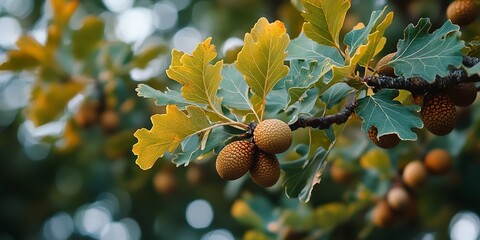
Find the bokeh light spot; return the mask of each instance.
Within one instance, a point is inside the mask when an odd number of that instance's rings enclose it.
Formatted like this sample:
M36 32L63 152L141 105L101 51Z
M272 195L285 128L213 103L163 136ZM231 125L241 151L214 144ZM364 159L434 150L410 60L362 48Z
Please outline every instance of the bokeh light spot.
M13 47L13 46L17 40L21 35L22 31L21 26L18 20L14 18L6 16L2 17L0 17L0 27L1 31L0 38L0 46L5 48L9 48Z
M119 39L126 42L132 42L141 41L145 39L149 35L153 32L153 23L152 10L145 8L133 8L121 13L118 17L118 22L116 28L116 34Z
M449 226L450 230L450 238L453 240L474 240L479 238L480 234L480 219L475 213L471 212L460 212L455 215L452 219Z
M172 39L173 39L173 47L181 51L188 52L186 53L191 53L202 40L203 38L202 34L195 28L191 27L186 27L182 29L181 29L177 32L175 34Z
M70 237L74 230L74 224L72 218L66 213L62 212L53 216L53 217L46 221L43 227L43 234L46 239L55 240L62 240L67 239Z
M104 5L111 11L114 12L121 12L127 9L132 7L133 3L133 0L103 0Z
M154 24L157 29L162 30L168 30L174 27L177 22L178 18L178 11L175 5L169 2L160 2L156 4L155 4L154 8L155 18Z
M207 201L199 199L192 202L187 206L186 213L186 217L188 224L194 228L195 228L199 229L208 227L211 223L213 219L213 210L211 206Z

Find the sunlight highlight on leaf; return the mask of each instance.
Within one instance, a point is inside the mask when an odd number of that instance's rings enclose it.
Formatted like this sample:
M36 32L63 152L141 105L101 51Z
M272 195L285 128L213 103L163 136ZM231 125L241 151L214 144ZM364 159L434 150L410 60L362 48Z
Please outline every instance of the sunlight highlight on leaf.
M167 151L172 153L180 144L183 140L190 136L204 132L211 129L213 127L207 118L204 111L200 108L195 106L189 106L186 108L188 115L178 109L178 107L174 105L168 105L165 114L157 114L152 116L151 119L153 125L150 130L143 128L136 131L134 135L139 141L133 146L133 153L137 156L136 163L144 170L151 168L158 158L162 157Z
M261 121L266 105L266 96L272 90L274 86L280 79L288 74L288 67L284 65L284 61L287 55L286 49L289 43L289 38L283 23L279 21L270 24L266 18L260 18L253 28L250 33L245 34L244 42L244 46L239 53L235 64L238 69L244 76L247 83L258 98L252 102Z

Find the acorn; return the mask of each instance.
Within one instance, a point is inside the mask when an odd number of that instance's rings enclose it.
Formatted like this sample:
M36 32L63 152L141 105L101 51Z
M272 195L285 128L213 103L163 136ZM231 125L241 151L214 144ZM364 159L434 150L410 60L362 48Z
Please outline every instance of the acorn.
M262 187L270 187L274 185L279 179L280 175L280 165L278 160L275 155L266 153L265 152L259 151L257 158L250 170L250 175L253 181L258 185Z
M449 133L454 129L456 121L456 110L454 105L451 99L448 94L444 93L427 93L424 97L423 101L423 105L421 109L421 117L423 121L426 128L432 133L440 136L445 135Z
M393 53L388 54L381 58L378 62L376 66L376 72L380 75L388 76L391 77L395 77L394 68L390 66L386 66L385 64L387 64L393 57L396 53L397 52L393 52Z
M430 172L434 174L438 174L439 175L444 174L449 171L452 166L452 158L448 151L444 149L437 148L432 150L427 153L424 160L424 164L427 170Z
M417 160L416 161L412 161L408 163L405 167L403 171L402 177L403 181L407 186L411 188L416 189L423 185L428 177L428 173L426 168L425 167L422 162L421 162Z
M352 172L347 169L343 166L334 162L331 167L330 170L330 176L333 181L340 184L345 184L351 181L353 177L353 176Z
M372 142L378 146L382 148L392 148L396 146L400 141L400 139L397 134L393 133L384 135L377 138L378 133L378 129L374 126L373 126L368 130L368 135Z
M382 199L381 201L377 202L377 203L373 210L372 217L372 221L374 225L384 228L385 227L389 227L393 225L395 221L396 218L395 213L391 208L387 202L387 201Z
M169 171L163 171L156 173L153 179L153 184L154 188L157 192L162 194L169 195L174 193L177 187L176 181L174 175L174 174Z
M251 167L254 160L255 154L256 149L254 144L250 142L246 141L236 141L230 143L223 148L218 155L216 161L216 169L219 175L225 180L233 180L237 179L241 177L247 173Z
M449 91L449 95L454 105L462 107L465 107L470 105L476 100L477 94L477 89L474 83L472 82L464 82L466 83L461 83L453 87Z
M388 204L392 209L400 211L404 209L409 205L410 201L410 197L407 191L402 187L395 187L391 189L390 189L387 195L387 200Z
M108 134L115 132L119 127L120 123L120 119L118 113L114 110L113 110L110 109L103 112L100 119L100 123L104 132Z
M471 23L477 18L479 9L477 5L474 0L456 0L456 1L451 2L446 11L447 17L449 19L455 24L462 26L467 25Z
M92 100L86 100L80 107L77 113L75 114L74 118L76 123L79 127L86 128L92 127L93 125L97 123L99 116L99 110L100 106L99 102Z
M275 154L281 153L286 151L290 146L292 142L292 133L290 128L288 124L280 120L276 119L269 119L261 122L257 125L254 131L254 141L258 148L266 153Z

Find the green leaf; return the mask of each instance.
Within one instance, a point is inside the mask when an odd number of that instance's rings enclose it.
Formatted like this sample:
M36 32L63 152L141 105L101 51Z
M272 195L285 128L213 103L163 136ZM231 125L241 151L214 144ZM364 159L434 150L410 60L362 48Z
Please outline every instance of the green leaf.
M300 100L304 96L305 92L309 89L319 80L330 70L332 66L329 60L324 61L320 65L316 60L311 61L295 60L290 61L290 69L289 73L282 81L284 85L285 90L288 90L289 100L288 106L289 106Z
M212 38L208 38L202 43L200 43L191 55L182 52L174 49L172 52L172 63L166 72L169 77L182 85L182 95L185 100L192 101L197 103L206 104L213 109L217 105L218 101L216 94L222 80L221 71L223 66L223 62L219 61L213 65L209 63L216 58L215 46L210 43Z
M214 127L209 121L204 111L200 108L196 106L191 106L185 107L188 115L178 109L177 105L168 105L165 114L156 114L151 117L151 121L153 125L150 131L144 128L137 130L133 135L139 140L133 147L132 151L137 156L136 163L144 170L151 168L158 158L162 157L166 151L173 153L183 140L193 135L204 133Z
M345 19L346 13L350 7L350 1L346 0L302 0L303 5L306 10L302 15L306 21L303 26L305 35L322 45L331 46L339 49L339 34Z
M324 45L320 45L314 41L310 39L302 32L297 38L291 41L287 48L288 54L286 60L315 60L320 63L330 59L331 64L338 66L342 66L344 61L343 57L340 54L337 49Z
M149 47L134 57L133 62L132 60L133 67L141 68L142 69L148 66L149 63L160 55L166 53L168 49L166 46L162 45L155 45Z
M196 159L202 155L211 151L218 146L222 145L229 141L229 139L233 137L233 135L226 132L221 128L213 128L208 134L204 135L206 141L204 146L202 146L202 142L197 135L192 136L191 141L187 144L191 145L187 148L182 148L183 153L179 153L172 161L178 166L184 165L186 166L192 161ZM181 143L184 144L185 140Z
M378 25L382 20L385 13L386 7L382 10L372 12L370 18L369 23L364 27L359 29L355 29L349 32L345 35L344 42L348 47L348 51L350 56L352 56L356 53L358 48L362 45L365 44L367 39L370 34Z
M359 61L360 66L369 66L371 61L383 48L386 42L386 38L384 36L385 31L392 22L393 20L393 12L389 12L385 17L384 20L379 23L374 32L368 35L366 44L367 48L365 53Z
M363 119L362 129L366 132L373 126L377 127L378 131L378 137L388 134L397 134L400 139L414 141L417 139L417 135L412 131L412 128L423 128L423 121L415 113L419 111L420 107L415 105L409 106L404 106L398 101L393 99L398 96L398 90L384 89L371 96L367 96L358 100L359 105L355 110L356 114Z
M296 102L292 105L289 106L285 111L286 118L288 119L288 123L290 124L296 121L300 115L312 116L312 111L314 110L315 106L316 103L319 96L319 92L318 88L312 88L305 92L305 94Z
M240 110L252 110L253 107L249 99L249 88L240 72L236 68L234 64L230 64L223 67L222 73L223 79L221 83L221 88L218 92L218 96L222 98L222 104L228 107L231 107Z
M327 108L330 109L337 104L341 102L344 98L346 96L353 91L355 90L349 86L345 83L337 83L329 88L324 92L320 98L321 98L321 100L327 104Z
M457 68L462 64L462 58L461 51L465 45L459 38L460 35L459 26L453 24L449 21L445 22L442 27L436 30L431 35L428 32L431 26L429 18L421 18L416 26L409 24L404 31L404 39L399 40L397 47L397 53L390 61L387 65L392 66L395 70L395 74L406 78L419 77L424 79L431 83L434 81L436 76L445 77L450 73L449 66Z
M303 146L307 148L306 152L302 157L295 161L282 164L282 168L285 173L282 184L285 188L287 196L291 198L297 198L304 202L309 202L314 185L319 183L322 175L326 157L327 157L329 150L334 139L333 139L327 135L326 131L323 131L307 129L309 136L309 143L307 146L303 145L296 146L301 149Z
M184 109L186 106L194 104L191 102L187 101L181 96L180 92L173 90L168 90L164 92L155 89L147 85L143 84L139 84L137 88L135 90L137 91L137 95L141 97L148 98L155 100L155 103L157 106L176 105L181 109Z
M23 51L19 50L12 50L7 53L7 60L4 62L0 64L0 70L17 71L35 68L36 67L40 64L40 61L33 56Z
M95 48L97 48L99 43L103 40L105 24L102 18L94 16L87 16L84 20L83 25L79 29L74 31L72 35L72 48L73 54L76 59L84 59L89 56Z
M235 64L238 70L243 74L248 85L256 96L253 100L251 99L253 105L261 121L266 105L266 99L267 95L273 88L276 83L282 78L288 74L289 68L283 64L287 54L286 49L289 43L289 38L283 23L279 21L270 24L266 18L261 17L252 29L250 33L245 34L244 41L244 45L238 56L237 60Z

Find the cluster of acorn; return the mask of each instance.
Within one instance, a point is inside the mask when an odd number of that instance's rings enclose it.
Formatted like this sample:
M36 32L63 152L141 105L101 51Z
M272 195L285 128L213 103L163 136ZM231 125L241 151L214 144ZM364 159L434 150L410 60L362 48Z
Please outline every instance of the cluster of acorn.
M428 152L422 162L417 160L409 162L405 167L402 174L402 181L389 190L385 198L378 201L373 211L372 217L372 221L376 226L383 227L391 226L399 216L407 211L408 215L409 206L411 209L413 202L413 193L417 190L425 183L429 174L440 175L447 173L452 166L452 158L448 151L438 148Z
M100 124L104 132L108 134L116 131L120 124L120 119L118 114L115 110L102 107L99 101L93 100L85 100L82 104L76 114L75 113L74 119L77 125L82 128L90 128L96 124Z
M447 17L449 19L455 24L462 26L467 25L471 23L477 18L479 10L477 5L474 0L455 0L449 5L446 11Z
M253 142L244 140L231 142L222 149L218 155L216 161L216 169L219 175L225 180L234 180L239 178L249 172L252 179L257 185L264 187L269 187L274 185L278 180L280 176L280 163L275 155L286 151L290 146L292 142L292 133L288 124L278 119L269 119L260 122L255 128L253 132Z
M422 105L421 112L421 117L425 127L428 130L433 134L441 136L449 134L454 129L456 122L456 106L462 107L466 107L472 104L475 100L477 96L477 89L474 82L463 82L444 92L432 92L427 93L423 96L414 96L414 102L419 105ZM368 135L372 142L378 146L384 148L391 148L396 146L400 141L400 140L397 134L388 134L377 138L378 129L373 125L369 130ZM377 73L380 75L395 77L394 70L392 67L384 66L395 54L395 52L384 56L377 64ZM421 102L423 98L423 104Z

